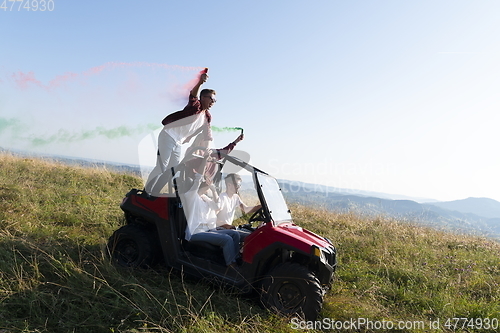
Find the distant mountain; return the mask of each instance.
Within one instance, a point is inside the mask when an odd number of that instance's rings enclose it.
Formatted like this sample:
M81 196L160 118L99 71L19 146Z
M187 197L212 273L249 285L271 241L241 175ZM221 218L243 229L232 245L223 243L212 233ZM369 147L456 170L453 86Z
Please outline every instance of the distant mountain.
M500 218L500 202L492 199L486 198L475 198L471 197L466 199L444 202L433 202L432 204L439 207L464 213L472 213L477 215L486 217L491 218Z
M500 218L489 218L466 211L451 210L432 203L421 203L411 200L396 200L371 196L348 194L340 192L326 191L317 186L315 191L311 187L297 186L292 182L280 180L279 182L286 200L295 203L322 208L331 211L347 212L352 211L362 215L375 216L386 216L427 225L438 228L444 228L450 230L492 237L500 239Z
M137 176L141 176L141 170L140 166L136 165L105 161L99 160L65 156L50 154L51 155L32 153L23 151L15 150L7 150L0 147L0 153L10 153L16 156L31 158L37 158L49 160L72 166L87 167L101 167L106 168L112 171L118 172L129 173Z
M309 183L294 181L285 180L279 179L280 184L284 184L293 191L296 190L301 189L306 192L313 192L332 193L346 195L352 195L366 197L371 197L387 199L398 200L408 200L415 201L421 203L430 203L437 202L437 200L426 198L409 196L397 194L392 194L379 192L351 189L341 188Z

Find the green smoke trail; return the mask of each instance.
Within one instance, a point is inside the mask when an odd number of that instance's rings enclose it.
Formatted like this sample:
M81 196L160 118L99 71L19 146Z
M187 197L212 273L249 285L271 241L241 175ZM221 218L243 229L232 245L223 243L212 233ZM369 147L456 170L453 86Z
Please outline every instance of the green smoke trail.
M146 125L139 125L135 127L120 126L115 128L107 129L103 127L98 127L92 130L86 130L75 133L62 129L61 129L55 134L44 137L30 137L28 140L35 146L47 145L54 143L69 143L82 141L92 139L99 137L104 137L108 139L115 139L125 137L130 137L136 135L145 134L160 127L156 124L148 124Z
M1 134L5 131L10 128L15 130L21 127L21 123L18 119L12 118L8 118L10 119L0 117L0 134Z
M92 139L100 137L106 138L111 140L125 137L129 137L137 135L146 134L160 127L156 124L151 123L144 125L138 125L134 127L124 126L120 126L113 128L97 127L91 130L82 130L78 132L60 129L54 134L45 136L33 134L29 134L29 127L23 124L22 120L15 118L6 118L0 117L0 135L11 131L13 140L28 141L34 146L41 146L56 143L70 143ZM27 133L27 135L21 135L21 133Z
M34 134L26 136L19 136L19 132L24 132L22 123L19 119L13 118L4 118L0 117L0 135L10 129L14 134L16 139L29 142L34 146L42 146L57 143L71 143L88 140L100 137L106 138L111 140L126 137L130 137L151 132L159 127L157 124L150 123L145 125L137 125L136 127L120 126L113 128L97 127L91 130L84 130L77 132L64 129L60 129L55 133L51 135L47 135L43 136ZM217 132L243 131L243 128L239 127L221 127L211 126L212 131Z
M220 132L237 131L243 131L243 128L239 127L221 127L211 126L212 131L216 132Z

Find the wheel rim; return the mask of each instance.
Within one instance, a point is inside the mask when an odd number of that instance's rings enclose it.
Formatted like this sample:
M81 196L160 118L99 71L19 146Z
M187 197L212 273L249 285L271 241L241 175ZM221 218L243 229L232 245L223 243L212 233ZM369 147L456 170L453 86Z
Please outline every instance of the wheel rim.
M115 253L115 258L122 264L126 266L134 266L138 259L139 253L137 245L134 241L130 240L123 240L118 243Z
M278 288L274 296L275 304L279 305L282 309L287 312L295 310L299 308L303 303L305 299L304 295L303 295L299 286L289 282L283 282Z

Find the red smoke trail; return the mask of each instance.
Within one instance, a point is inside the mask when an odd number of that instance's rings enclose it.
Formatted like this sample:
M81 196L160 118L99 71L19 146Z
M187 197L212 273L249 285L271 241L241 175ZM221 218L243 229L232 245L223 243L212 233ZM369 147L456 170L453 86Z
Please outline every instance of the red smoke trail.
M113 69L117 68L138 67L145 67L166 69L170 69L188 71L200 70L202 67L189 67L176 65L160 64L156 63L136 62L132 63L120 62L109 62L100 66L96 66L82 73L86 76L97 74L105 70Z
M60 75L56 76L56 78L50 81L47 87L48 90L53 89L70 80L71 79L76 79L78 76L78 74L69 72L62 75Z
M12 77L19 88L23 90L27 89L29 84L31 83L36 85L40 87L43 87L43 85L40 81L36 79L34 74L33 72L29 72L26 74L20 71L17 73L12 74Z
M96 75L104 71L119 68L134 68L147 67L155 69L169 69L185 71L205 70L201 67L191 67L175 65L141 62L128 63L124 62L109 62L102 65L91 68L79 74L78 73L68 72L62 75L59 75L45 84L35 78L34 72L24 73L20 71L11 75L12 78L18 87L23 90L27 89L31 83L45 90L49 91L59 87L69 81L77 79L82 76L88 77L89 76ZM198 76L183 87L183 91L187 87L196 83L200 76Z

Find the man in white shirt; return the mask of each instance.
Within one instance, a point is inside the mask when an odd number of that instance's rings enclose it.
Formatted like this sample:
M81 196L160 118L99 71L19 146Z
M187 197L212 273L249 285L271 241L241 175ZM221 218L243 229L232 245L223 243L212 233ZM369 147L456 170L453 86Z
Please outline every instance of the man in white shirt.
M234 219L236 209L239 207L245 214L253 213L262 207L261 205L253 206L247 206L241 199L238 193L242 181L241 177L237 174L232 173L225 176L226 191L219 196L220 204L219 203L220 209L217 215L217 225L218 229L227 229L225 230L236 229L232 224ZM240 238L244 239L249 233L246 231L240 231Z

